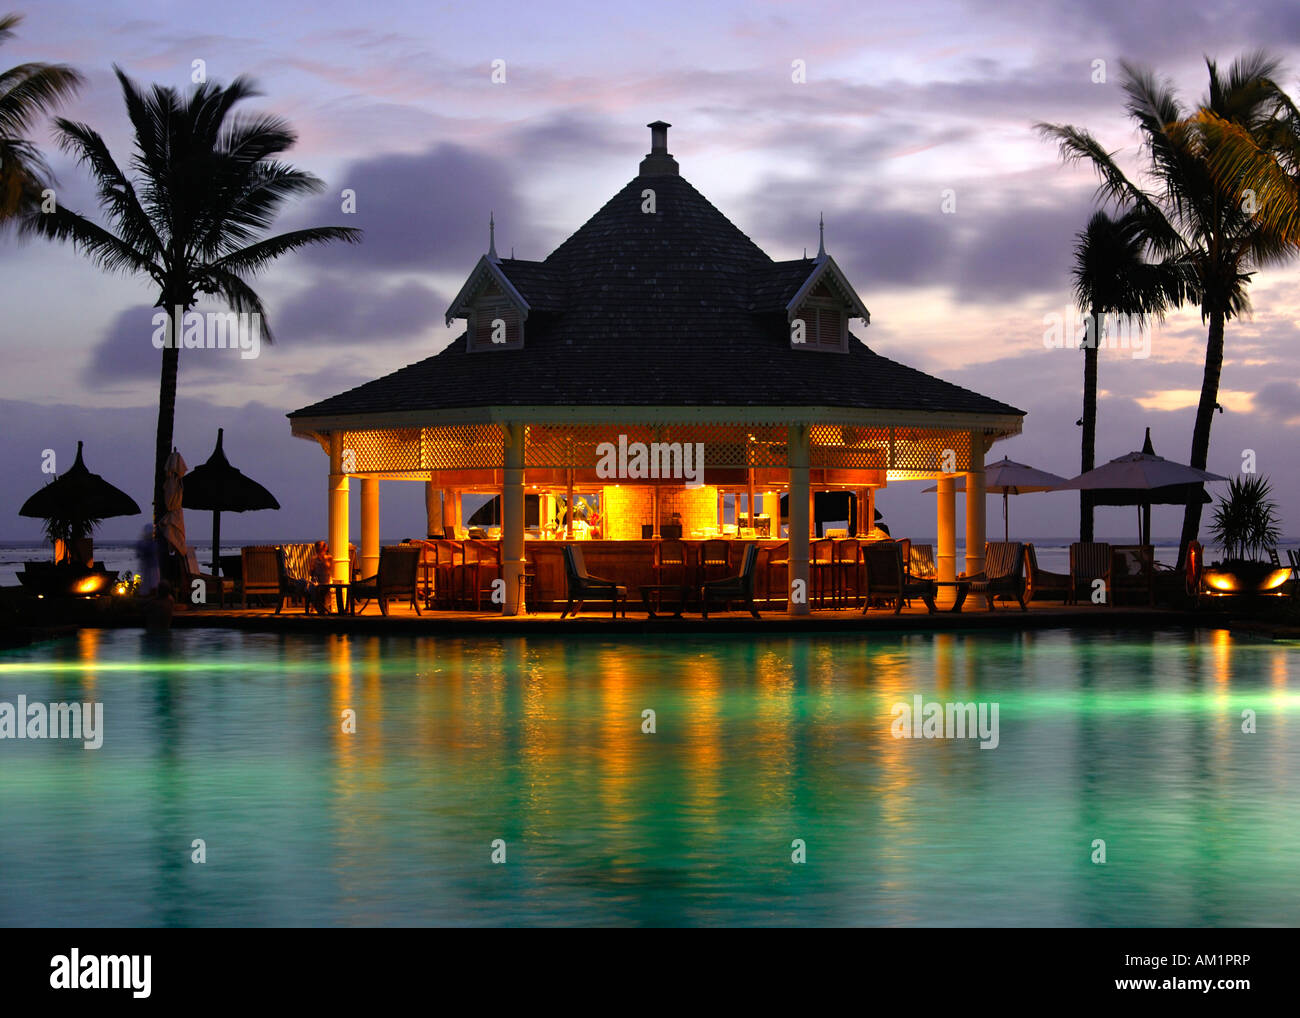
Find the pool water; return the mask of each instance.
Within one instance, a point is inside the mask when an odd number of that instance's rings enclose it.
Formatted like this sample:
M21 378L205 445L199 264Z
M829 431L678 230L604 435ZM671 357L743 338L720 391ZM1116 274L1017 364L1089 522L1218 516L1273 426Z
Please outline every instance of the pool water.
M1222 631L1105 634L1093 631L792 637L496 638L321 637L191 630L153 637L134 631L87 631L70 640L0 654L0 703L99 701L105 706L103 747L92 751L71 740L0 739L0 923L10 925L817 924L952 925L1295 925L1300 922L1300 645L1239 640ZM998 705L997 748L981 749L977 738L895 738L893 704L927 702ZM355 711L355 732L344 732L345 711ZM207 861L191 861L200 838Z

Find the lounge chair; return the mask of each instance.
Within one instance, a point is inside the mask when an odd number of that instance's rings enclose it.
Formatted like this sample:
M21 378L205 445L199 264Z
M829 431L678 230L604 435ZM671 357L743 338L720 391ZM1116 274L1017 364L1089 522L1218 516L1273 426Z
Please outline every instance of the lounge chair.
M181 582L180 600L187 605L205 606L211 602L215 591L218 606L224 608L226 586L231 582L215 575L201 572L194 549L190 547L180 562ZM196 601L195 581L202 583L202 600Z
M726 611L732 601L743 601L753 617L757 619L760 615L754 603L754 586L758 548L757 543L746 543L743 555L741 572L734 576L704 581L701 586L702 594L702 613L704 618L708 619L708 606L710 601L721 602Z
M276 546L246 546L241 549L241 603L244 608L248 607L249 596L270 596L276 599L276 614L280 613L285 599L293 594L285 565L283 549Z
M974 593L985 597L988 611L993 611L995 598L1001 596L1017 601L1023 611L1027 611L1027 580L1025 576L1025 553L1023 544L1019 542L987 542L985 549L985 567L983 571L966 577L968 593Z
M419 602L419 570L422 548L417 544L381 547L377 574L354 582L348 586L349 604L353 613L360 614L372 599L377 601L382 615L387 616L389 599L407 599L417 615L421 614ZM357 602L363 602L359 608Z
M1117 594L1122 591L1145 591L1149 605L1155 606L1155 579L1154 548L1150 545L1138 545L1134 546L1112 546L1112 567L1113 591ZM1111 603L1117 603L1118 598L1113 598Z
M915 577L904 569L901 544L893 541L878 541L866 545L863 549L866 567L865 574L863 614L867 613L873 597L893 601L895 614L900 614L905 600L915 597L922 598L930 614L935 614L935 596L937 588L934 579Z
M1026 564L1026 571L1028 586L1026 597L1028 601L1039 599L1040 595L1049 591L1063 593L1065 604L1072 603L1073 588L1070 575L1040 569L1037 562L1035 546L1028 542L1025 546Z
M1084 596L1091 602L1092 586L1095 580L1103 579L1105 598L1103 604L1113 603L1111 595L1113 568L1112 550L1110 544L1103 542L1075 542L1070 545L1070 573L1068 603L1078 603L1081 586L1085 588Z
M1300 549L1288 549L1287 553L1291 570L1290 579L1292 586L1291 592L1293 597L1300 598Z
M588 597L594 595L593 600L610 600L612 617L617 617L620 600L623 605L622 614L626 618L627 588L612 581L591 575L586 570L585 563L581 549L571 544L564 547L567 589L567 604L561 615L561 620L571 614L576 617Z

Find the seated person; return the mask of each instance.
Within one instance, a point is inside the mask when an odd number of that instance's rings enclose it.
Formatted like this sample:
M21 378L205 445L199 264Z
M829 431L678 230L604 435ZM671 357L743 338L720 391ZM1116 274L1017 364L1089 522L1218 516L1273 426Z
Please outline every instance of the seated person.
M325 586L332 582L333 559L328 550L326 540L317 540L314 544L307 562L308 577L304 585L305 609L309 611L314 606L319 613L325 613Z

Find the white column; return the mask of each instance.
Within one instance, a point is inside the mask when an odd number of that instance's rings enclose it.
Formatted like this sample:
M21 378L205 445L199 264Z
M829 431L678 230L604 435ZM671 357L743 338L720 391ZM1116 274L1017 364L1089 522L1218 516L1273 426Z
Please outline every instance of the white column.
M341 431L332 431L329 440L330 456L330 468L328 488L328 518L329 548L333 561L333 582L348 582L349 506L349 484L348 475L342 472L343 449L342 444L343 436Z
M949 474L939 477L936 497L937 535L936 563L938 580L951 583L956 578L956 544L955 475ZM955 601L955 588L945 587L939 589L939 595L946 605Z
M808 615L810 611L809 529L811 520L810 461L810 441L809 428L805 425L791 425L788 430L788 460L790 481L788 503L789 525L789 604L788 611L789 615ZM793 588L796 581L802 581L801 603L794 603Z
M378 570L380 541L379 526L379 478L365 477L361 479L360 511L361 515L361 537L360 562L361 576L366 577L376 575Z
M505 582L503 614L509 616L518 615L525 611L525 600L521 582L525 567L524 537L525 505L524 481L525 445L525 424L515 421L504 428L504 483L502 497L502 577Z
M983 433L973 430L970 434L971 460L971 470L966 475L966 571L968 575L984 571L984 547L986 539L986 524L985 520L986 500L984 462L984 446Z

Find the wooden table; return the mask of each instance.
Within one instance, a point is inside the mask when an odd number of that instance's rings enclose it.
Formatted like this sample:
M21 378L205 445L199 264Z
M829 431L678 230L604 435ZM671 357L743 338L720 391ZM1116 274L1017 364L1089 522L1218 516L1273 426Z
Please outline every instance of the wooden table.
M951 581L932 581L937 588L944 587L951 587L955 588L956 599L950 611L952 613L960 613L970 589L971 581L963 579Z
M304 596L304 605L305 613L309 614L311 610L310 592L321 591L322 606L329 590L334 590L337 614L353 614L353 606L349 591L349 583L333 583L316 584L308 594Z
M660 608L662 612L662 593L672 593L676 595L677 610L673 613L672 618L681 619L690 597L697 589L689 585L673 584L650 584L639 586L640 596L649 619L658 618L651 600L651 595L659 595Z

